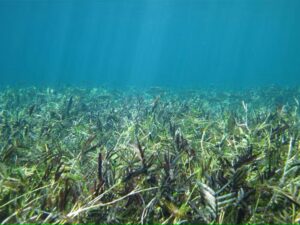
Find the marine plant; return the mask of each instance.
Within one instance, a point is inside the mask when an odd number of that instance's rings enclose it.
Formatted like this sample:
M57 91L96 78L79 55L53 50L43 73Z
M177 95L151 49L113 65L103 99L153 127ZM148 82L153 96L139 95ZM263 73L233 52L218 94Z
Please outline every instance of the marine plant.
M300 89L272 87L239 91L224 91L211 89L191 90L171 90L159 88L152 88L146 91L136 90L121 91L102 87L92 89L71 87L57 88L31 88L5 88L0 91L0 217L1 223L133 223L148 224L155 223L166 224L203 223L235 224L246 223L298 223L300 219L300 166L299 109Z

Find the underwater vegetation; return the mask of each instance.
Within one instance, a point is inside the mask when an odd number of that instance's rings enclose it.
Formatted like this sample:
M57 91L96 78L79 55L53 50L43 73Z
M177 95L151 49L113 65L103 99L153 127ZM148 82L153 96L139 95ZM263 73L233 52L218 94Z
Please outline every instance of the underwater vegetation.
M18 89L5 88L0 91L0 222L5 223L136 223L144 224L157 223L163 224L207 223L299 223L300 219L300 150L300 115L299 110L300 88L281 88L273 87L240 91L225 91L209 89L176 91L158 88L152 88L143 91L133 90L123 91L105 88L84 89L68 87L55 89L31 87Z

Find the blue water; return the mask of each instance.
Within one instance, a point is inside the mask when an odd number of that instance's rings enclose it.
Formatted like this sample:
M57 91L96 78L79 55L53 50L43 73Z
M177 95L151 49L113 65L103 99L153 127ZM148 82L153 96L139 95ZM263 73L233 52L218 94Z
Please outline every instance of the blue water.
M96 1L88 0L0 0L0 85L81 85L148 86L158 85L179 87L184 86L204 86L211 85L237 87L277 84L282 85L300 85L300 0L100 0Z

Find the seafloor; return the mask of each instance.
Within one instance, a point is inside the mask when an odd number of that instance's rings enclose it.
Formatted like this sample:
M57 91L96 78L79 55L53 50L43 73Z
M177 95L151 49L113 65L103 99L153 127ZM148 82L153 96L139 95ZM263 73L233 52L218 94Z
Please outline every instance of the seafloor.
M299 223L300 197L299 193L300 181L300 167L299 152L300 148L299 119L300 88L284 88L272 87L239 91L224 91L211 89L191 90L171 90L156 88L145 90L123 90L104 88L32 88L1 88L0 96L0 222L7 223L158 223L166 224L175 223Z

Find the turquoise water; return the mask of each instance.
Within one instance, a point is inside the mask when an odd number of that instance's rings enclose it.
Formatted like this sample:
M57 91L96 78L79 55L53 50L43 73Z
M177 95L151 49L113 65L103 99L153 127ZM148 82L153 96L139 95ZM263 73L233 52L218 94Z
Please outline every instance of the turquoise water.
M184 86L216 86L239 87L276 84L281 85L298 85L300 81L300 0L100 0L96 1L64 0L0 0L0 85L86 85L138 86L138 87L159 85L179 87Z

